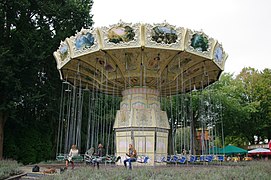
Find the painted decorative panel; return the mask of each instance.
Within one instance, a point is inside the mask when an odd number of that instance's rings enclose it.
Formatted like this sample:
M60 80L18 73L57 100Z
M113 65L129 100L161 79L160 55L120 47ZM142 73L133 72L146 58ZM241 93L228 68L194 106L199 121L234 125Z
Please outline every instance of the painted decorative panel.
M112 42L116 44L122 42L128 42L134 40L135 34L133 28L132 28L129 26L117 26L119 27L114 27L109 30L108 33L108 38L109 42Z
M148 70L151 70L156 71L160 69L159 65L161 58L160 59L160 54L159 55L158 53L156 57L152 57L148 58L146 54L146 57L147 61L146 65Z
M152 25L148 24L147 23L144 27L145 31L145 40L144 42L146 47L161 48L165 48L175 50L179 49L179 50L183 49L183 45L182 42L184 38L185 30L184 28L173 26L166 22L162 22L164 23L157 23Z
M161 107L157 104L159 103L150 103L149 106L149 108L154 109L160 108Z
M159 26L157 26L152 29L152 40L157 42L158 43L162 43L169 44L176 43L178 37L176 31L176 30L171 27Z
M129 109L129 107L128 103L125 103L121 102L120 109L123 110Z
M139 55L140 54L126 52L125 55L125 65L126 71L136 70L137 68L137 62L136 60Z
M145 110L143 110L135 109L135 111L136 125L140 127L142 126L144 127L149 126L151 125L151 121L149 119L149 112Z
M94 39L93 35L89 32L85 33L87 34L81 33L83 34L78 34L75 39L75 44L76 50L86 49L91 47L94 43Z
M68 54L68 47L67 43L63 42L63 44L62 42L59 48L60 56L62 61L63 61L67 58Z
M141 109L145 109L146 108L146 104L142 102L138 102L140 101L132 103L132 108Z
M214 58L215 62L219 64L220 66L222 64L223 58L223 50L221 46L217 46L214 51Z
M191 42L191 46L195 49L199 51L207 51L209 47L208 41L207 37L206 37L201 34L194 34L192 37Z

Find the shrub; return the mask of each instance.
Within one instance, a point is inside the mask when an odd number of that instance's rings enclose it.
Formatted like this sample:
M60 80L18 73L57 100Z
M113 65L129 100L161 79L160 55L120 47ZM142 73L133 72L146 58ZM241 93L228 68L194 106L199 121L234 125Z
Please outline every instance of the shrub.
M0 179L4 179L8 177L22 173L21 169L20 171L20 166L16 161L10 160L3 160L1 161L0 162Z

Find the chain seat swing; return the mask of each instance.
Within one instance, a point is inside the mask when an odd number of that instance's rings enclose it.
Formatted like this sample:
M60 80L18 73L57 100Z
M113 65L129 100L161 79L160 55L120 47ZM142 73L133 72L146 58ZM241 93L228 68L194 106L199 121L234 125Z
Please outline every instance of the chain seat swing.
M76 144L80 152L87 152L91 147L93 148L100 143L106 146L106 152L102 160L103 163L114 163L120 160L119 158L109 154L114 152L114 144L112 121L118 107L119 98L114 96L114 91L112 97L102 93L93 85L91 90L87 88L83 89L82 88L80 68L80 64L78 62L78 69L75 75L73 85L67 81L63 81L62 85L60 107L58 129L56 156L56 161L65 161L68 155L69 149L72 144ZM84 154L80 154L72 159L76 162L81 162L86 161L86 163L90 162L90 159L96 158L95 156L89 157ZM94 75L95 77L99 70L95 70ZM82 139L86 139L86 141L82 143Z
M71 146L76 143L78 150L81 146L81 140L80 142L81 137L82 115L83 96L84 96L83 92L81 88L81 81L78 82L78 87L75 86L77 82L75 78L73 87L69 82L65 81L62 82L62 86L59 117L58 130L57 144L56 155L56 161L64 161L68 158L68 154ZM78 154L78 155L71 158L75 162L83 162L84 159L82 155Z
M169 155L166 161L166 157L162 157L159 162L165 162L170 163L175 162L174 157L176 158L177 150L188 149L189 156L185 153L179 154L178 163L183 164L186 162L194 163L199 162L209 163L215 160L222 162L224 158L221 152L214 150L214 147L219 146L215 140L217 137L221 137L222 141L222 146L224 146L223 128L222 117L222 108L221 103L217 100L212 100L210 95L211 93L209 88L206 89L205 94L203 92L203 84L207 84L207 88L209 85L209 79L208 72L204 71L206 72L202 76L201 84L202 84L201 90L199 94L199 107L196 113L197 117L193 117L192 104L192 93L197 91L194 84L194 89L192 89L192 84L190 79L190 93L186 94L177 95L173 104L176 104L176 115L174 124L172 126L174 136L172 136L172 141L175 143L171 145L173 150L174 148L175 155ZM197 141L197 137L193 130L196 126L199 127L200 133L200 151L195 152L195 148L198 148ZM177 141L176 135L176 131L177 127L179 130L180 137ZM190 132L188 136L185 131L185 127L190 127ZM217 128L219 123L221 123L221 135L218 131ZM192 118L198 119L196 124L192 122ZM176 87L178 88L178 78L176 80ZM205 62L201 68L205 69ZM205 138L207 132L208 139ZM172 115L172 107L170 110ZM200 152L200 156L196 154ZM181 83L185 83L182 80ZM202 81L208 81L205 83ZM181 117L178 116L180 113ZM190 126L195 126L193 128ZM172 104L172 101L169 102ZM178 92L177 88L176 91Z

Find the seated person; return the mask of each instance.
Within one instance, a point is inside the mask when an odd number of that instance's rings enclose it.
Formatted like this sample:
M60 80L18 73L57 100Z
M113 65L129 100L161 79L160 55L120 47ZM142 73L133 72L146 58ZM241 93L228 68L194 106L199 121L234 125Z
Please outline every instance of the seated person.
M68 164L71 163L72 165L72 169L74 169L74 163L72 159L73 157L78 156L78 152L79 152L76 145L75 144L73 145L72 146L69 153L68 158L66 160L66 170L68 168Z
M136 161L137 155L137 153L135 149L132 144L129 144L129 152L125 154L130 158L125 159L124 162L124 166L127 167L127 164L125 163L129 162L129 169L132 169L132 165L131 163Z
M103 155L104 157L104 151L103 146L104 145L100 144L99 143L97 153L94 153L95 156L98 156L92 160L92 162L94 165L94 167L96 163L97 165L98 170L99 168L99 164L102 160Z

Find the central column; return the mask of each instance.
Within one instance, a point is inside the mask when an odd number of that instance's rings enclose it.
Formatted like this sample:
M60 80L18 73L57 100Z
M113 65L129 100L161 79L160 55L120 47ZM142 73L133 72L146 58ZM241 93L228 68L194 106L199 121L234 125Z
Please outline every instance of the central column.
M168 132L170 128L166 112L161 110L159 98L159 91L154 89L146 88L133 88L122 91L123 98L120 106L120 110L117 111L117 113L114 125L115 134L116 150L116 155L125 158L125 153L128 152L128 146L131 142L134 145L139 155L146 155L150 157L150 162L147 164L153 165L156 159L160 159L160 157L167 155L168 141Z

